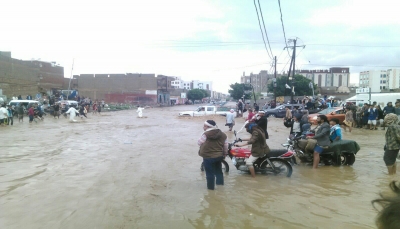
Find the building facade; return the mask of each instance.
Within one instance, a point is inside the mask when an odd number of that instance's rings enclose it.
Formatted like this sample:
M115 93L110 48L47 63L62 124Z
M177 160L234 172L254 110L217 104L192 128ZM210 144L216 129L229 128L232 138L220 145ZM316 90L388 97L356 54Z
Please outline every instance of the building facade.
M268 71L266 70L262 70L257 74L250 73L250 75L246 76L244 71L240 81L243 84L250 84L253 86L255 93L267 93L268 83L271 81L268 81L275 77L274 74L268 74ZM276 76L278 77L282 76L280 74Z
M309 79L320 88L329 87L339 87L344 86L348 87L350 82L350 72L349 68L334 67L327 70L328 69L322 70L296 70L296 74L300 74Z
M45 93L52 89L62 89L64 80L64 68L55 62L47 62L39 60L22 60L11 58L11 52L0 52L0 88L3 89L3 94L9 98L20 95L24 98L28 95L35 97L35 94L40 93Z
M362 88L371 88L371 92L376 93L376 92L380 92L383 90L388 90L389 88L389 82L386 70L369 70L371 71L366 71L360 72L359 77L359 87Z
M388 86L389 90L399 89L400 87L400 69L389 69L386 71L387 73L386 75L387 77Z

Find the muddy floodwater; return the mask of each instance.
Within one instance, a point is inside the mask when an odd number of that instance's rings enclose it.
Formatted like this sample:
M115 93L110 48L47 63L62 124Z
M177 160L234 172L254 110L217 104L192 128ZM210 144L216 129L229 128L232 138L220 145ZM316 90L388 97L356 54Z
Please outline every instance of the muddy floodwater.
M14 229L43 228L327 228L375 228L374 220L377 213L371 205L371 200L378 197L379 192L388 190L388 183L395 177L389 178L383 160L384 130L375 131L355 129L352 133L344 132L344 138L356 140L361 146L354 165L341 167L323 166L313 172L310 165L294 166L292 178L259 175L253 180L249 174L238 172L229 158L230 172L225 175L225 185L209 192L206 187L205 174L199 170L202 158L198 156L197 140L202 132L204 117L188 118L178 118L178 111L195 110L195 106L174 106L176 107L144 109L144 114L147 118L138 119L135 110L103 113L102 117L89 114L89 118L71 124L63 117L54 119L48 115L43 122L29 124L26 117L22 125L16 120L13 127L0 127L0 228ZM270 148L283 148L279 145L285 142L289 132L283 125L281 119L270 119L268 128L270 137L268 141ZM224 117L212 117L232 141L234 137L225 125ZM239 130L243 123L244 119L237 119L234 129ZM240 136L247 136L243 131Z

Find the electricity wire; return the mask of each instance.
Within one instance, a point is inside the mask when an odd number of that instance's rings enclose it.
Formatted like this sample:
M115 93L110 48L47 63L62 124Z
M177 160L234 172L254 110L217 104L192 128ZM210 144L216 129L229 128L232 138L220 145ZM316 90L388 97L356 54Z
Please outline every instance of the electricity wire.
M283 18L281 7L280 0L278 0L279 7L281 18L280 16L283 32L284 38L286 46L286 48L288 47L287 42L285 31L284 27ZM287 50L287 51L290 57L290 55L289 50Z
M256 1L254 0L254 5L256 10L258 22L259 22L260 32L261 30L262 37L264 44L265 48L267 51L268 55L270 58L271 60L272 58L272 57L269 52L265 41L264 34L262 29L260 20L258 10L256 5Z
M263 24L265 35L267 39L268 44L271 54L272 57L270 58L272 59L274 55L273 55L269 40L267 33L267 31L265 25L264 19L261 6L260 3L260 1L258 0L258 3L261 17Z

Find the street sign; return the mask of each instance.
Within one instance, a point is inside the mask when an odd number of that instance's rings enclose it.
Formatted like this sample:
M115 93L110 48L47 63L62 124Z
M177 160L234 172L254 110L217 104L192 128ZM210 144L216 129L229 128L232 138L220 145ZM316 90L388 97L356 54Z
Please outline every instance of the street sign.
M313 88L313 83L311 81L309 84L309 88Z

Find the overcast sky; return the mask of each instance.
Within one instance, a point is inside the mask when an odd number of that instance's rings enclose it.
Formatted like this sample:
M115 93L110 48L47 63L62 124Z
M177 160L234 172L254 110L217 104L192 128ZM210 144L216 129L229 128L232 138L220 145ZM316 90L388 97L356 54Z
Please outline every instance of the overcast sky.
M117 0L110 1L74 0L63 1L44 0L15 0L2 3L0 18L0 51L12 51L12 57L19 59L40 59L44 61L55 61L65 68L65 78L71 75L72 60L75 59L73 74L94 73L151 73L182 77L185 80L213 80L215 90L227 93L230 83L239 82L241 74L257 73L261 70L271 70L271 60L264 47L253 0ZM377 69L400 68L400 3L395 0L368 1L362 0L281 0L283 18L287 39L298 37L298 45L306 45L306 49L299 48L296 63L296 69L327 69L332 66L349 67L352 74L351 82L358 82L358 75L360 71ZM273 55L278 57L278 71L287 70L289 59L287 51L282 51L285 46L279 11L278 0L260 0L265 23Z

